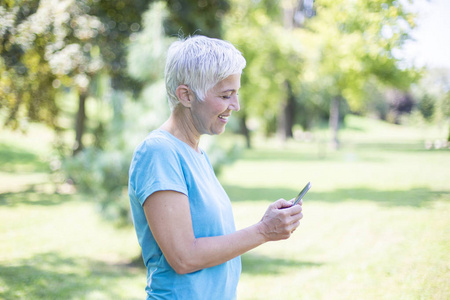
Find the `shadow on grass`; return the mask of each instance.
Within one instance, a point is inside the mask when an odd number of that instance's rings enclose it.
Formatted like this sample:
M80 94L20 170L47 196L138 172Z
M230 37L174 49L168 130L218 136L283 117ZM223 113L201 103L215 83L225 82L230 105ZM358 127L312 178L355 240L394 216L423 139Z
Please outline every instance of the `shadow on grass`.
M79 258L65 257L58 253L50 252L51 253L37 254L31 258L20 261L14 265L4 266L0 265L0 299L83 299L91 293L100 293L107 296L101 298L112 299L120 299L119 295L115 294L114 289L110 286L116 283L114 280L135 276L139 276L143 270L131 264L111 264L86 258Z
M58 205L70 201L76 200L80 200L82 198L76 194L47 193L38 191L38 185L30 185L26 190L18 192L9 192L0 194L0 206L6 206L13 207L19 205L32 205L49 206Z
M281 198L290 199L296 196L299 191L297 190L286 188L268 188L264 187L258 188L250 188L232 185L223 185L229 197L233 202L246 201L268 201L272 202L276 200Z
M355 143L348 143L356 149L362 151L370 150L371 152L376 151L380 151L403 152L422 152L428 155L436 152L432 151L426 149L423 144L419 143L397 143L393 142L389 143L385 142L359 142Z
M12 146L7 144L0 143L0 171L7 172L44 172L49 170L48 162L41 161L39 157L30 151Z
M450 151L449 149L443 149L430 151L424 148L423 144L417 143L404 143L356 142L346 142L339 151L329 151L326 145L315 145L315 150L309 145L309 149L306 151L301 148L301 144L299 145L299 149L273 149L267 148L246 150L240 159L248 161L289 161L298 162L305 161L309 162L320 161L342 161L342 155L349 151L355 152L355 154L358 158L359 161L376 162L383 162L385 159L378 155L376 156L371 155L367 156L364 154L370 154L382 152L413 152L419 154L432 155Z
M391 206L425 207L432 204L436 200L442 199L450 201L450 191L433 191L428 188L417 188L406 190L383 191L366 188L353 188L351 189L339 189L329 192L316 192L312 190L305 197L305 201L310 201L336 203L348 201L369 201L378 203L382 205ZM229 185L223 185L233 203L234 202L245 201L274 201L282 197L289 199L296 196L298 192L297 190L282 188L270 188L264 187L252 188Z
M245 151L243 155L240 159L247 161L307 161L309 162L319 160L331 160L334 158L326 156L326 158L319 155L321 153L308 152L285 149L281 151L278 149L253 149L249 151Z
M338 189L332 192L328 192L310 193L307 198L312 201L336 202L351 201L371 201L382 205L389 206L427 207L434 202L442 198L450 200L450 191L434 191L424 187L422 188L415 188L407 190L395 190L383 191L366 188L360 187L362 188L342 189Z
M314 267L321 266L321 263L307 262L303 262L295 260L289 259L275 258L271 258L266 256L258 255L251 253L247 253L241 256L242 262L242 272L246 273L262 275L273 275L280 274L291 269L296 269L310 267Z

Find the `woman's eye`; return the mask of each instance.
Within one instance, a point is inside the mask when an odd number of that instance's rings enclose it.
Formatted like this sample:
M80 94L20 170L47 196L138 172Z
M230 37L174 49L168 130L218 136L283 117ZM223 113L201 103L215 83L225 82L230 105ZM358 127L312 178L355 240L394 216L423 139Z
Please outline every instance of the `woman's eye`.
M230 99L232 97L230 96L222 96L222 98L226 99Z

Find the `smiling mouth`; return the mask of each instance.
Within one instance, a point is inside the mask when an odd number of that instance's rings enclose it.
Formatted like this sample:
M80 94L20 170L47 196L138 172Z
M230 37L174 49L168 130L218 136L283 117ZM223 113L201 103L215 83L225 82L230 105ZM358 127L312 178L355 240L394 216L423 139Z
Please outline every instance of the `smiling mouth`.
M219 118L223 120L227 121L230 116L231 115L219 115Z

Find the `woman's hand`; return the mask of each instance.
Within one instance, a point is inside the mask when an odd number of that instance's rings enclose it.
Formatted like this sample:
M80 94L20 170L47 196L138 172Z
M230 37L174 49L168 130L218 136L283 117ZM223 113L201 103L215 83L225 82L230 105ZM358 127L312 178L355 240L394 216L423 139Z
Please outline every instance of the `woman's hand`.
M300 225L300 221L303 217L302 210L302 201L297 205L292 206L292 201L289 202L283 199L280 199L270 205L259 223L260 233L265 237L266 241L275 241L289 238L296 228Z

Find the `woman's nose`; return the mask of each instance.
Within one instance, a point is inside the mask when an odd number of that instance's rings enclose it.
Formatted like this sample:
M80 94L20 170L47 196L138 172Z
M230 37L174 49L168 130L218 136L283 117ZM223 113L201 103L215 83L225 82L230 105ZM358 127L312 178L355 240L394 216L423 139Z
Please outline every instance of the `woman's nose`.
M229 107L230 110L239 111L240 109L239 99L237 95L235 95L235 96L230 99L232 99L230 104Z

